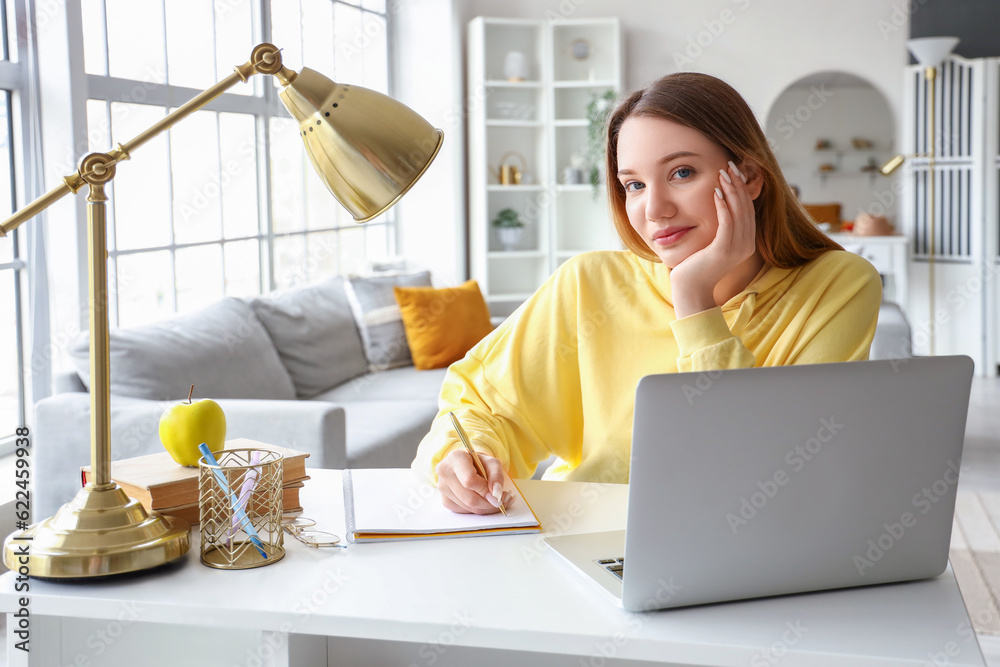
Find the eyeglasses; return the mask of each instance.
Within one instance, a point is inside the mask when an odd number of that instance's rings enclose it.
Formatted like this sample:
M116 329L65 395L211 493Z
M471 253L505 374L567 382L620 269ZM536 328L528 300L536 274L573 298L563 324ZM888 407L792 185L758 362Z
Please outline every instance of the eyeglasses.
M312 529L316 524L314 520L305 517L285 516L282 519L282 526L285 531L297 540L310 547L315 548L336 547L345 549L347 545L340 545L340 536L327 532Z

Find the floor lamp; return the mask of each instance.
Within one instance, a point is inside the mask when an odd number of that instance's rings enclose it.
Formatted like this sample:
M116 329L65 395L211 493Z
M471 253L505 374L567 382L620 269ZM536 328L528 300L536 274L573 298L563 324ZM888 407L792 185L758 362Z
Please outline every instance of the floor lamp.
M155 567L181 557L189 548L189 525L184 522L147 513L140 503L129 497L110 477L110 376L105 185L115 177L116 163L129 159L137 148L209 103L229 88L257 73L274 75L283 87L278 96L298 124L308 155L328 189L359 223L373 219L395 204L424 173L440 149L444 134L404 105L380 93L352 85L336 83L308 67L297 73L283 66L279 48L265 43L253 48L249 61L235 68L235 72L169 114L135 138L105 153L92 153L82 158L78 171L0 225L0 236L4 236L66 195L88 186L88 270L90 317L91 481L52 517L30 526L22 526L4 540L3 559L8 568L40 578L62 579L107 576Z
M936 303L935 290L935 257L936 253L935 206L936 170L935 165L937 136L935 114L936 101L935 88L937 69L959 42L958 37L928 37L908 40L907 47L920 64L924 67L924 75L928 85L925 137L928 152L909 156L927 158L929 180L927 213L928 227L928 280L930 317L928 326L929 356L935 356ZM881 167L881 172L885 175L891 175L905 160L907 156L897 155Z

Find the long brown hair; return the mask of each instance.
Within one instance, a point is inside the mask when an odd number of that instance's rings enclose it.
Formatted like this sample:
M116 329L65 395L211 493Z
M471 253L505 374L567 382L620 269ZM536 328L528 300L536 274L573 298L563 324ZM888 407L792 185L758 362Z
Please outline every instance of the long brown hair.
M763 132L747 103L730 85L710 75L699 73L677 73L663 77L645 88L632 92L619 103L609 116L607 123L606 177L610 207L615 227L626 248L639 256L652 261L660 261L629 223L625 205L625 191L618 179L617 142L622 123L631 116L645 116L666 119L697 130L722 148L737 165L749 159L761 173L763 184L760 194L754 202L756 221L756 245L766 263L781 268L793 268L804 264L830 250L843 248L820 231L800 204L785 179Z

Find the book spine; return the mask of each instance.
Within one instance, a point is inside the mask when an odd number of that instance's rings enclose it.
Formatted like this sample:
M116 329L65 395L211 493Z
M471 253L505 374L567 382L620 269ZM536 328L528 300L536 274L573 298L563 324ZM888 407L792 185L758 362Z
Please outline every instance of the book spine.
M355 543L355 521L354 502L353 483L350 469L343 470L343 485L346 531L346 538L349 543Z

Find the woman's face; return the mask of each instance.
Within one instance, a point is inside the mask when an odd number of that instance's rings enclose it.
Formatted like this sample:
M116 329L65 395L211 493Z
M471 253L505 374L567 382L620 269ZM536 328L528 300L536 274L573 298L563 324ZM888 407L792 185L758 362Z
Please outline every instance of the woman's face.
M624 121L619 132L617 148L618 170L617 177L625 190L625 206L630 224L636 232L665 265L672 269L692 254L708 246L715 237L718 225L715 203L715 188L719 186L720 169L727 169L728 157L723 149L697 130L665 119L633 115Z

